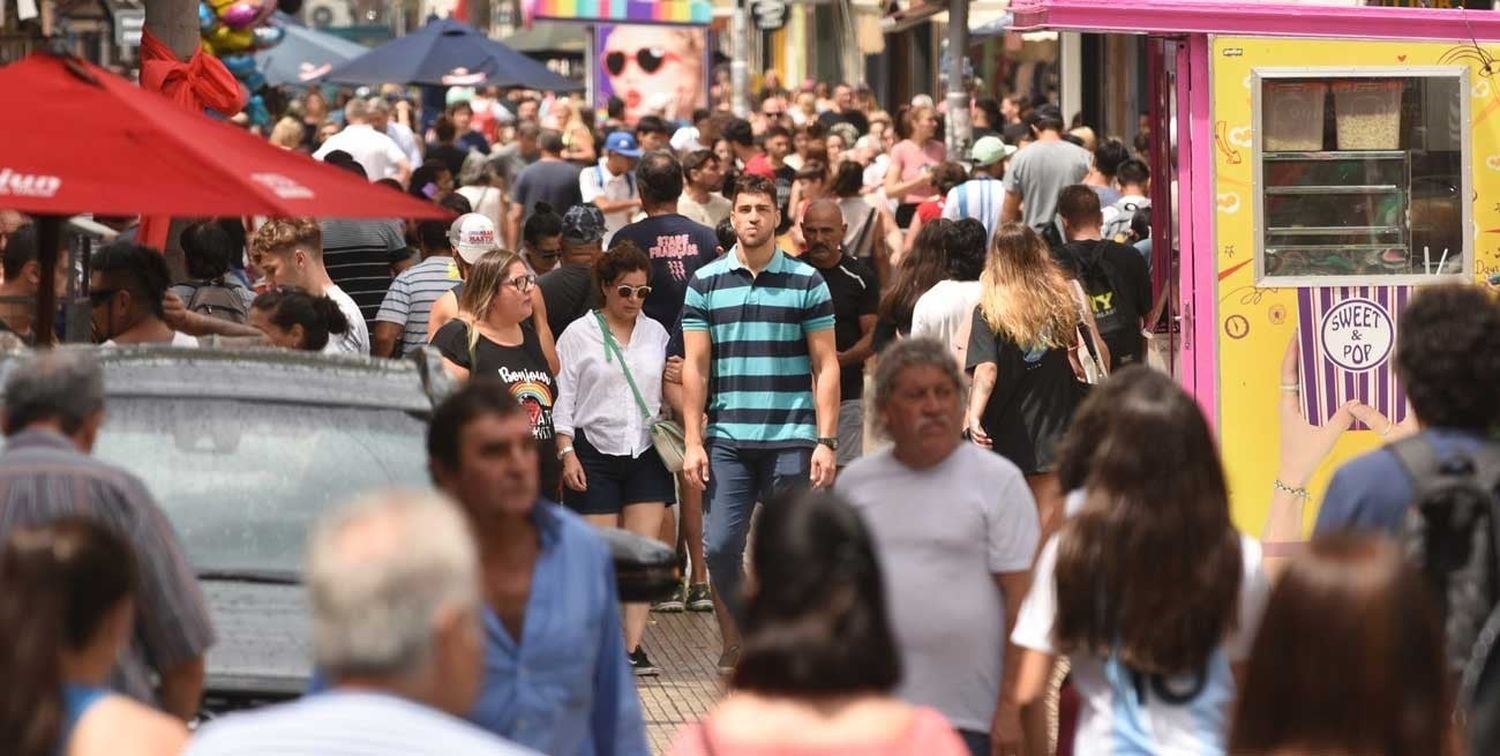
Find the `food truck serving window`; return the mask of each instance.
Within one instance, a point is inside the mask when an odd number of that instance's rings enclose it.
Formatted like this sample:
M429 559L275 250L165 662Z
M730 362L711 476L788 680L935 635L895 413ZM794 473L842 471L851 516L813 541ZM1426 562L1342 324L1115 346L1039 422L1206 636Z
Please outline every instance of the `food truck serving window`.
M1257 256L1256 275L1258 285L1310 286L1415 283L1441 277L1472 278L1471 198L1467 67L1382 69L1256 69L1251 80L1255 118Z

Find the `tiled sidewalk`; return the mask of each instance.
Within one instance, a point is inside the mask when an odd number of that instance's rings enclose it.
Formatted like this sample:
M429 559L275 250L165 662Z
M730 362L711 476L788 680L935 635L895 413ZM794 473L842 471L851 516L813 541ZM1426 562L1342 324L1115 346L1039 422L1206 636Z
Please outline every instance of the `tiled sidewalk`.
M637 678L650 745L656 754L666 753L679 727L686 723L695 722L707 714L719 697L722 689L715 668L721 650L717 625L712 614L687 612L675 614L653 613L645 637L644 645L656 665L662 669L661 675L654 678Z

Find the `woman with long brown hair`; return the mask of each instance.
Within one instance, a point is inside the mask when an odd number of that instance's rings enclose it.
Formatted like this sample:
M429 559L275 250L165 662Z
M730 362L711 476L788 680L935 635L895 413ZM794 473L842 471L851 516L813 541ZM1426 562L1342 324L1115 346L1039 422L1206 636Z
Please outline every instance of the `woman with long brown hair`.
M1139 366L1126 368L1095 389L1079 410L1077 428L1089 430L1088 438L1074 430L1063 447L1068 469L1083 477L1083 500L1078 510L1043 549L1011 640L1023 649L1016 694L1023 706L1036 705L1045 693L1056 657L1067 656L1082 704L1075 739L1076 753L1223 753L1236 687L1234 670L1247 659L1267 590L1259 544L1239 533L1231 522L1225 478L1211 430L1194 400L1164 374Z
M980 304L974 312L966 366L973 377L966 428L973 441L1007 458L1025 474L1037 503L1044 538L1059 528L1062 497L1056 478L1057 446L1066 432L1083 397L1074 350L1078 348L1079 311L1067 279L1040 236L1025 224L1009 223L997 230L981 280Z
M1271 595L1244 680L1228 752L1237 756L1437 756L1459 752L1448 738L1452 701L1443 648L1444 636L1437 610L1419 574L1406 562L1396 543L1371 535L1341 535L1315 541L1282 572Z
M948 277L949 262L947 240L952 221L941 219L923 228L910 252L901 258L891 283L882 296L877 313L878 319L873 342L877 352L897 336L905 337L910 333L914 308L921 296L938 283Z
M505 383L514 397L528 411L541 460L541 494L555 500L559 493L561 466L556 453L552 412L557 392L555 376L546 357L541 339L532 323L533 308L531 293L537 281L519 255L506 250L494 250L483 255L472 265L464 281L459 301L459 316L440 328L430 342L442 353L446 369L457 379L466 381L475 376L495 377Z
M82 520L65 520L42 528L17 530L0 551L0 750L9 756L164 756L178 753L188 737L183 723L109 690L106 685L119 654L132 638L137 567L129 546L101 526Z

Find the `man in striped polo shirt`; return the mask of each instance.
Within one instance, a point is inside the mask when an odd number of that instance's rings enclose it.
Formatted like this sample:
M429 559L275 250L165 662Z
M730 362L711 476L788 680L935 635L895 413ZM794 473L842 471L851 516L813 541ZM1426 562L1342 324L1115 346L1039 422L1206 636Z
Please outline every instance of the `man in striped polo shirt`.
M698 269L689 283L681 318L686 355L683 370L686 451L684 472L695 486L706 487L705 549L724 646L718 668L731 671L738 658L738 620L742 619L741 565L753 507L782 487L808 483L822 488L833 483L840 393L840 375L834 333L834 310L828 287L815 269L775 248L774 236L780 220L775 186L764 177L745 175L736 182L731 197L731 220L738 242L732 252Z

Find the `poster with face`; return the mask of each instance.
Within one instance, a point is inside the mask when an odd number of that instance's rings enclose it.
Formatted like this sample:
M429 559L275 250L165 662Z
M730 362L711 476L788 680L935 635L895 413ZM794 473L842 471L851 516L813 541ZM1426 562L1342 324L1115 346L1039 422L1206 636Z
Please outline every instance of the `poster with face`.
M642 116L661 108L668 120L689 120L694 109L707 106L707 85L705 73L708 69L706 31L702 28L641 25L599 25L597 29L595 56L599 73L596 91L596 106L605 109L611 97L619 97L625 104L625 121L632 125Z

